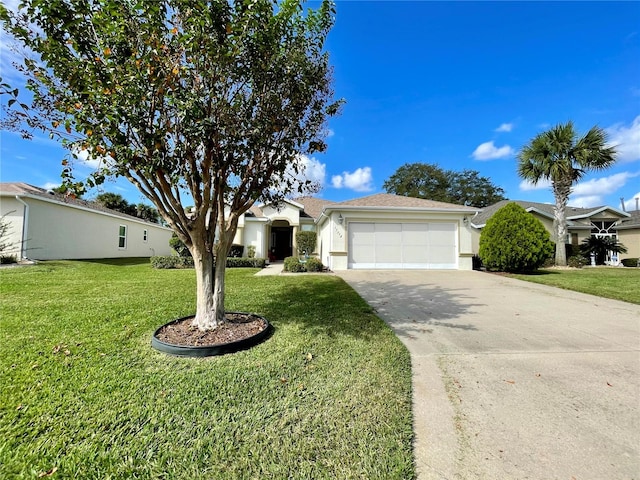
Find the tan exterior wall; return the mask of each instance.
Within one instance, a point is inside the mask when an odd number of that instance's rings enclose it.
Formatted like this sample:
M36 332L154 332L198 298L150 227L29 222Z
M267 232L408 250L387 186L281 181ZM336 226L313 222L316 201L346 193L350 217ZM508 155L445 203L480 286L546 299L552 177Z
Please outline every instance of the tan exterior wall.
M244 255L248 255L247 247L252 244L256 249L255 257L260 258L267 258L266 229L266 222L250 221L246 221L244 229L245 250Z
M292 226L299 226L300 213L300 209L296 207L285 202L282 202L280 210L276 209L269 205L263 207L262 211L265 216L266 217L273 221L276 220L285 220Z
M43 260L60 259L81 259L131 257L148 257L154 255L171 255L169 243L172 233L170 229L148 223L74 207L22 197L29 206L26 251L27 258ZM124 248L119 247L120 226L126 226L126 244ZM147 233L145 241L144 236L145 229Z
M626 254L620 254L620 259L631 258L640 258L640 228L635 229L623 230L617 231L619 242L623 244L628 250Z

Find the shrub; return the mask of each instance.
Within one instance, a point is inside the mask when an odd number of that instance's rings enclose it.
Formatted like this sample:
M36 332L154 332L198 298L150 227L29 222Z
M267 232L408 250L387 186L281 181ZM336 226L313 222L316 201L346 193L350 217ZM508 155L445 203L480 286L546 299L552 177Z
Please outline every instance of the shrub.
M226 266L229 268L264 268L266 264L266 258L234 257L228 257L227 259Z
M553 252L553 244L550 240L549 234L540 221L525 211L522 207L515 203L509 203L496 212L487 222L481 234L479 255L484 265L490 270L513 272L523 272L532 271L540 267Z
M231 246L231 248L228 257L235 258L240 258L243 256L244 246L235 244Z
M621 260L621 262L625 267L635 267L640 266L640 259L638 258L628 258Z
M169 242L170 247L181 257L191 257L191 253L185 244L178 237L174 232Z
M301 263L298 257L292 257L286 257L284 260L284 265L283 270L286 272L298 273L306 271L305 264Z
M193 260L190 256L186 257L182 256L172 256L154 256L149 259L153 268L160 269L188 268L193 268L194 264Z
M567 265L570 267L577 268L581 268L589 264L589 260L582 255L575 255L568 258Z
M314 251L316 247L316 242L317 236L315 231L301 231L296 234L297 249L299 255L311 255Z
M155 256L150 259L153 268L161 269L184 268L194 268L194 263L192 257L168 256ZM228 257L226 265L229 268L241 268L245 267L252 268L264 268L266 264L266 259L262 258L232 257Z
M254 258L256 253L256 247L253 245L249 245L247 248L248 252L247 254L248 258Z
M0 264L12 264L17 263L17 256L15 255L0 255Z
M317 258L313 257L307 259L306 263L304 264L307 272L321 272L323 269L323 265L321 261Z

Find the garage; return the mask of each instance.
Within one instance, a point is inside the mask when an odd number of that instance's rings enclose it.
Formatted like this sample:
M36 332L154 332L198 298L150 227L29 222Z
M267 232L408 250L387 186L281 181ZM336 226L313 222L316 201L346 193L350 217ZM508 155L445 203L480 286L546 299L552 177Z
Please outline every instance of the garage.
M427 223L392 223L370 222L349 222L348 227L348 268L359 269L458 269L457 224L452 222L444 223L431 222Z

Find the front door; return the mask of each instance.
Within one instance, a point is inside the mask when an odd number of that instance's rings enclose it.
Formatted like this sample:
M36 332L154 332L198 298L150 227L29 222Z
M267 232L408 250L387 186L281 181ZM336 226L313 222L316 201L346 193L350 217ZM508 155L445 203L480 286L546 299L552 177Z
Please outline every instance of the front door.
M282 260L287 257L292 256L292 239L293 227L271 227L271 247L277 261L278 260Z

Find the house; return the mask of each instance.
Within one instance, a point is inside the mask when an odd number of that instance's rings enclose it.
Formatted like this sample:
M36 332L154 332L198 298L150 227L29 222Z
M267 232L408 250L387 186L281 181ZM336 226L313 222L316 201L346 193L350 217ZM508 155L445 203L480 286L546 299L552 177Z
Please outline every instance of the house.
M269 253L278 260L296 253L296 232L301 231L316 231L318 240L315 254L320 258L324 265L333 270L366 268L371 269L455 269L472 270L472 230L470 224L470 218L478 212L476 208L388 194L378 194L342 202L333 202L311 197L282 201L280 205L258 205L241 217L234 243L254 247L257 255L266 257Z
M580 245L583 240L591 236L607 236L616 238L627 247L628 252L619 259L640 257L640 218L637 211L630 213L607 206L603 206L588 208L580 208L567 206L566 211L568 236L564 241L574 246ZM476 254L479 250L479 241L481 230L489 219L501 208L507 204L513 202L518 204L540 221L549 232L553 241L555 234L553 229L554 211L554 205L527 201L516 201L504 200L485 208L470 220L473 228L473 250Z
M20 259L50 260L57 259L77 259L135 257L147 257L155 255L171 255L171 249L168 244L173 232L169 228L115 211L107 209L93 202L72 198L23 183L0 183L0 213L9 227L7 242L11 245L9 253L14 254Z

